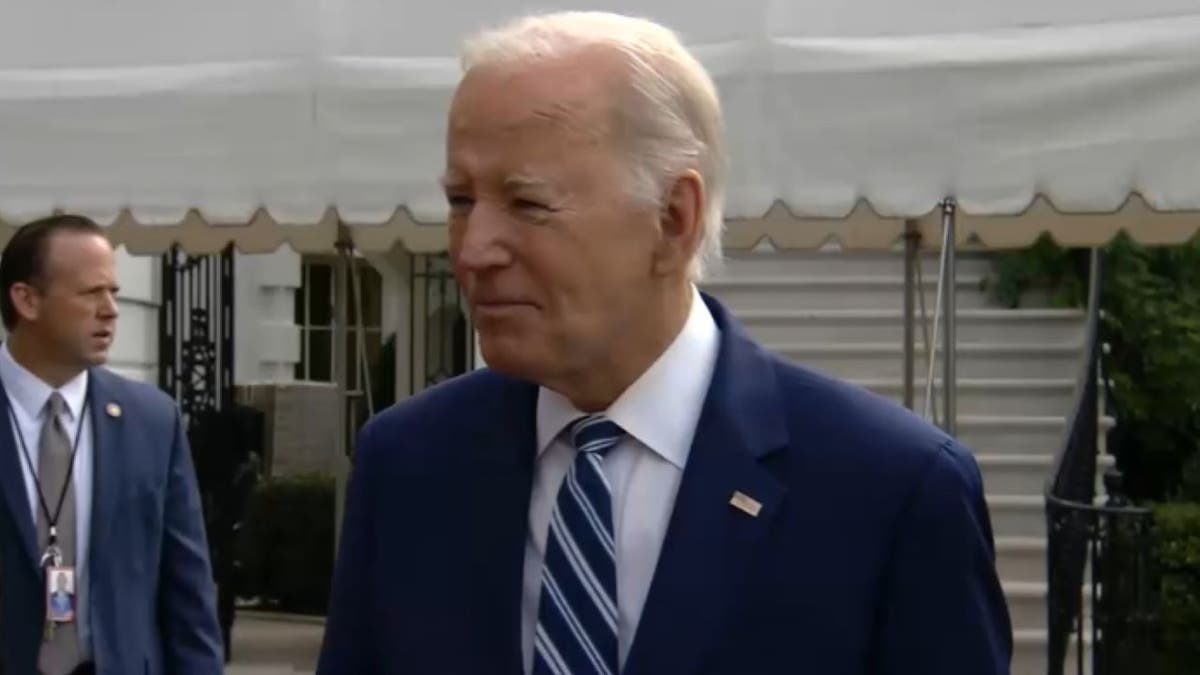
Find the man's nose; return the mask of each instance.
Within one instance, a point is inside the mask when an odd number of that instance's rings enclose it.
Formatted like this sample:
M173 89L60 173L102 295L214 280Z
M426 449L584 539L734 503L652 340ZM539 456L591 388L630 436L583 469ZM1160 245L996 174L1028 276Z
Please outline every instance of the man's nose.
M112 292L105 292L101 301L100 314L102 318L110 318L115 319L119 314L118 300L116 294Z
M507 226L500 215L484 206L476 206L471 213L451 227L451 246L455 265L464 271L478 272L489 268L502 267L510 264L512 259Z

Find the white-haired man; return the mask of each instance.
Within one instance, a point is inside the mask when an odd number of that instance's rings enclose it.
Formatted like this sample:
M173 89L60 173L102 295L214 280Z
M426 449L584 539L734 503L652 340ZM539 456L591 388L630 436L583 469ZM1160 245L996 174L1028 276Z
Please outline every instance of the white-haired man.
M976 464L954 440L880 398L782 361L754 344L728 312L694 285L720 254L723 166L720 106L711 80L668 30L649 22L600 13L563 13L525 18L471 40L449 118L445 177L452 256L489 368L445 383L377 416L361 432L319 672L325 675L406 674L554 675L829 674L983 675L1008 672L1012 632L995 570L989 521Z

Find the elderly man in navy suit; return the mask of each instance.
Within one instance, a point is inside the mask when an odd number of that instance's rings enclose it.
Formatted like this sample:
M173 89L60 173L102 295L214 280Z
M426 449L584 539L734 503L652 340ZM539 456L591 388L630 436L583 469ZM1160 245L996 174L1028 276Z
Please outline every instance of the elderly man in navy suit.
M646 21L595 12L526 17L469 41L465 73L449 112L445 177L452 258L489 368L447 382L379 415L362 430L352 475L328 627L319 667L323 675L405 674L848 675L998 675L1009 670L1012 630L995 570L992 536L977 465L957 441L882 398L783 361L757 346L721 305L695 285L720 257L725 166L720 107L712 80L669 31Z

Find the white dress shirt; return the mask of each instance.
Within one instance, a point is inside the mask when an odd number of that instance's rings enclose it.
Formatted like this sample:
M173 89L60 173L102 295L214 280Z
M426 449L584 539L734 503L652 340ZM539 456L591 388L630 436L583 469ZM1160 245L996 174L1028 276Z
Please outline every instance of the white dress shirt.
M76 507L76 570L78 598L77 618L82 657L85 661L91 659L89 608L87 603L88 561L92 499L94 459L90 416L83 409L89 377L85 371L58 389L67 406L61 420L73 444L76 440L76 433L83 434L78 441L72 478ZM46 405L54 389L15 361L5 340L0 346L0 378L16 421L15 428L9 418L10 428L23 439L29 458L17 457L22 468L32 521L36 525L41 509L35 476L39 466L40 438L46 414ZM58 494L47 494L48 506L53 510ZM20 440L14 436L15 452L22 453ZM85 414L82 429L79 424L79 414Z
M684 327L666 352L605 411L628 435L605 456L604 471L612 489L618 595L618 637L620 664L625 663L640 620L709 385L719 349L719 330L698 292L693 290L692 306ZM549 524L561 483L577 453L561 432L581 414L564 396L542 387L539 391L537 414L538 457L534 472L524 570L522 613L522 647L526 672L531 672L543 567Z

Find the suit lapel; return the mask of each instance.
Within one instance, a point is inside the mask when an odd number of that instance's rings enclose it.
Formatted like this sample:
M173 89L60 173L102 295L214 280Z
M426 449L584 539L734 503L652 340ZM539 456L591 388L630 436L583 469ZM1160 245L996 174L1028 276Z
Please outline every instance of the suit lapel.
M121 484L121 472L124 466L119 454L125 421L126 407L120 399L111 381L101 369L93 368L89 373L90 389L90 408L93 442L93 501L89 559L93 568L105 549L105 544L109 539L112 524L117 520L116 508Z
M689 675L697 671L728 617L747 569L784 498L785 490L762 463L772 452L787 445L787 432L776 395L774 368L767 355L752 343L716 302L704 297L722 333L718 360L637 633L623 672L627 675Z
M525 550L528 532L528 515L536 447L536 412L537 386L506 379L501 394L493 404L497 413L487 416L488 424L475 445L478 453L473 464L480 472L473 498L488 506L490 526L483 531L477 558L482 563L476 570L477 590L475 601L485 607L484 634L494 632L493 626L502 626L504 631L495 642L482 636L476 649L489 672L520 674L524 672L522 653L522 608ZM523 426L514 420L528 420ZM499 595L493 595L491 589L498 589Z
M0 413L3 417L3 430L0 434L0 491L12 521L15 525L30 565L36 569L40 555L37 550L37 544L35 524L29 506L29 496L25 484L22 452L15 437L7 393L0 383Z

